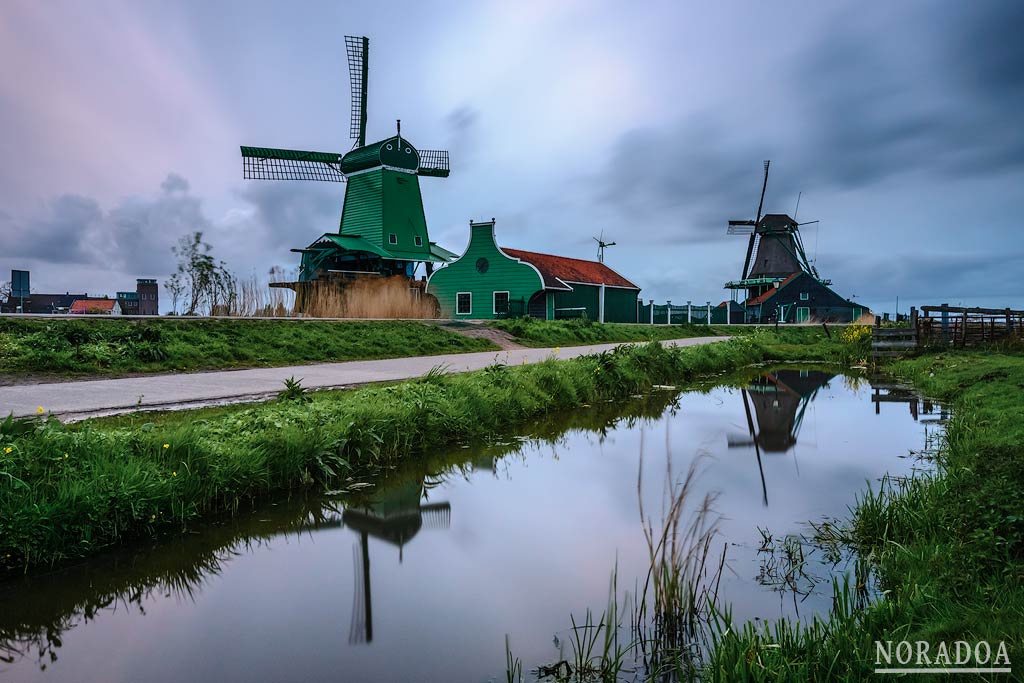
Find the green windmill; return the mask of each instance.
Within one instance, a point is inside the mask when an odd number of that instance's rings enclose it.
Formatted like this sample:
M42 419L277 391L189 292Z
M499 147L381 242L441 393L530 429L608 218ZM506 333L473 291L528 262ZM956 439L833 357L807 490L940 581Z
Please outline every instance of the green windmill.
M344 283L360 277L401 275L413 279L420 264L425 264L426 276L432 272L434 264L451 261L456 255L439 247L429 239L419 183L419 176L446 177L450 174L448 152L440 150L419 150L401 135L400 119L394 136L366 145L369 40L365 37L345 36L352 94L350 136L354 141L353 149L345 154L242 146L243 176L247 179L347 182L339 228L336 233L325 233L306 248L291 250L301 254L298 282L274 284L295 289L301 301L304 290L316 282Z

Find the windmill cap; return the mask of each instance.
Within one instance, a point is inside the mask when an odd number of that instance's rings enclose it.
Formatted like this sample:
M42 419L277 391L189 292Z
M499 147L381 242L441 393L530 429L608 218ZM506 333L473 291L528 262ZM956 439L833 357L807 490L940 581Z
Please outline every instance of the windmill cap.
M341 171L345 174L349 174L364 170L381 166L387 166L416 172L419 166L419 153L411 143L398 135L349 151L341 160Z

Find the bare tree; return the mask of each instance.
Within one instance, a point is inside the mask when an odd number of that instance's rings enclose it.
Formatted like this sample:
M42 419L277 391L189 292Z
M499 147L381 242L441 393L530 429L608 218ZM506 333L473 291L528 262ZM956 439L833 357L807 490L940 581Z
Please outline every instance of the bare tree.
M178 314L178 303L184 293L186 286L179 273L175 273L163 283L165 288L170 294L171 298L171 312L174 316Z
M202 232L196 231L180 238L177 246L171 249L178 259L178 271L172 278L178 278L176 285L183 289L179 292L186 304L184 312L185 316L227 312L231 310L235 297L235 279L223 261L217 262L211 254L212 246L202 240Z
M12 293L12 285L11 281L6 281L4 282L0 282L0 301L9 301Z

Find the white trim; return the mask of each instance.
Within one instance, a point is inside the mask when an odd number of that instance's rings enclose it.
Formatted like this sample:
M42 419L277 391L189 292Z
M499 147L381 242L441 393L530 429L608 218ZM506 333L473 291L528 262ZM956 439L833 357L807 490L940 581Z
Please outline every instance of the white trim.
M388 233L388 245L398 245L398 240L397 233Z
M455 315L472 315L472 292L456 292L455 309ZM468 295L470 304L468 312L459 312L459 296L463 294Z
M507 298L506 314L507 312L507 308L510 301L510 291L502 290L498 290L496 291L492 291L492 314L496 315L499 313L496 309L496 294L505 294Z
M603 286L611 288L625 289L630 290L641 291L641 288L633 286L634 287L629 287L613 285L609 285L602 283L581 282L571 281L565 281L559 280L565 283L568 283L582 285L594 286L598 287Z
M422 236L416 235L414 235L414 245L422 248L423 244Z

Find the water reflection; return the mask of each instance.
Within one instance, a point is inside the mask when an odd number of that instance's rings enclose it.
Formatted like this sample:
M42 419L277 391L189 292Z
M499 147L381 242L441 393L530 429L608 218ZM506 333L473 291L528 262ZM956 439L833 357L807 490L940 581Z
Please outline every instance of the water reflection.
M617 566L622 586L632 586L646 576L648 548L637 522L637 503L642 486L648 519L656 517L672 476L701 461L700 496L715 491L723 513L719 539L728 543L727 568L721 581L723 599L735 607L737 620L779 617L781 601L775 587L758 583L766 539L758 539L758 527L772 529L778 562L761 572L762 583L798 587L803 601L807 576L827 575L787 540L797 525L829 515L843 517L857 492L885 473L905 474L907 461L895 457L920 444L921 423L912 422L903 406L882 406L878 416L868 386L819 370L761 371L705 391L678 394L668 390L622 403L601 403L546 417L518 435L483 444L458 444L445 453L419 454L375 487L325 497L292 496L202 530L110 553L59 571L0 580L0 680L487 680L503 662L505 633L528 668L551 661L553 632L565 643L572 633L562 632L569 615L607 600L609 572ZM638 479L639 455L647 434L649 463L660 464L662 432L666 464ZM800 612L826 614L831 597L811 594ZM783 453L801 455L796 471Z
M329 530L351 529L358 538L353 550L353 605L348 642L370 644L373 640L373 593L371 583L370 538L396 548L400 563L406 546L424 530L446 530L451 524L451 503L430 501L433 491L460 477L467 479L474 473L498 474L498 463L508 455L520 452L527 443L557 444L570 432L583 431L596 434L600 440L617 428L632 428L638 421L656 419L676 404L675 393L661 391L623 403L602 403L572 411L545 415L520 437L463 447L441 454L422 454L374 489L331 496L297 496L260 506L252 513L205 525L201 532L178 535L108 552L71 566L24 576L8 576L0 580L0 663L13 664L23 659L35 659L43 672L56 661L68 632L95 622L104 614L130 611L146 616L147 606L162 599L183 603L200 602L205 587L226 572L232 561L284 539L316 535Z
M827 387L837 373L808 369L782 369L754 377L741 393L750 438L730 434L727 438L729 448L754 447L761 481L763 506L768 506L768 493L761 453L786 453L796 444L807 406L822 388Z
M422 528L448 529L450 525L451 507L448 502L422 504L427 492L422 479L418 481L411 480L389 488L377 495L374 501L345 510L342 517L343 524L359 534L360 540L354 547L354 578L353 605L349 639L352 644L373 642L371 567L368 541L371 536L398 548L399 563L402 561L404 546L413 539Z

